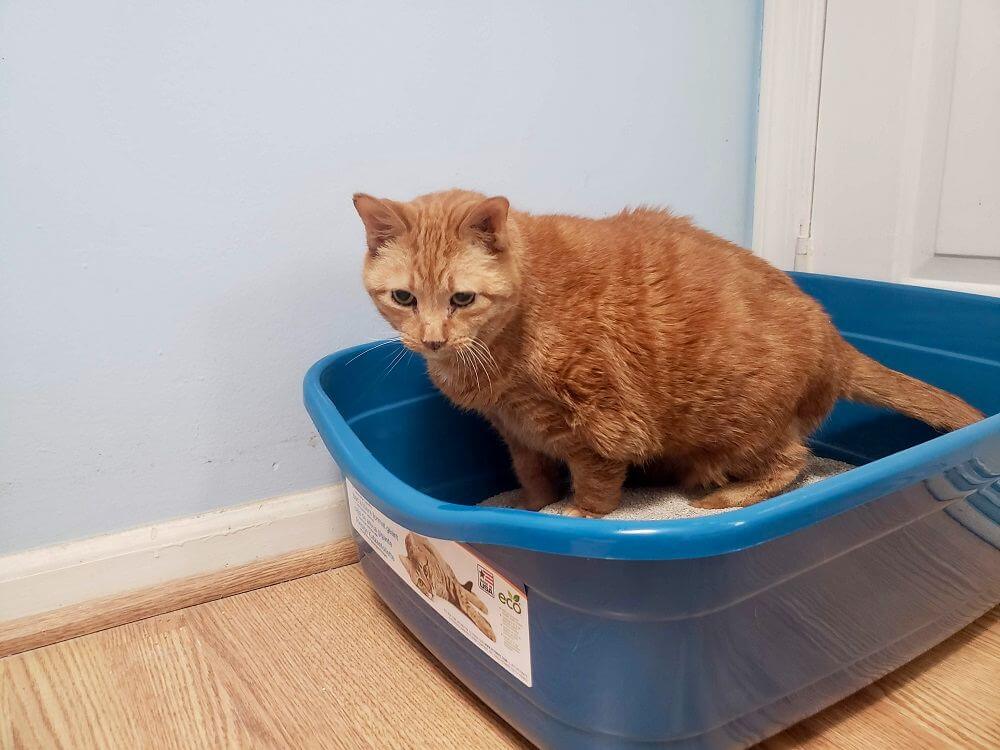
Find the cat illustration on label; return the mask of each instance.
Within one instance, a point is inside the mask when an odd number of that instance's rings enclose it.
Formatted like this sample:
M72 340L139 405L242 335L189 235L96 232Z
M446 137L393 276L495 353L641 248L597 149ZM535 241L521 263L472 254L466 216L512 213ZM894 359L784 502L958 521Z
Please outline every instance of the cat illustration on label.
M411 532L405 536L406 555L400 556L400 560L405 568L411 580L418 590L431 600L438 597L448 601L466 616L491 641L496 642L496 636L487 618L488 608L476 594L472 592L473 585L471 580L464 584L460 584L451 567L440 555L428 539Z

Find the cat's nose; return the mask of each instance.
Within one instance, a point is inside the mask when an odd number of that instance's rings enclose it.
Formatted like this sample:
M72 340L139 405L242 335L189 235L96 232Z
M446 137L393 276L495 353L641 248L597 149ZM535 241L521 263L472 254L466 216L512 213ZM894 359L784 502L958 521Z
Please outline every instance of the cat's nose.
M444 341L440 340L424 340L423 343L429 350L435 351L439 350L445 343Z

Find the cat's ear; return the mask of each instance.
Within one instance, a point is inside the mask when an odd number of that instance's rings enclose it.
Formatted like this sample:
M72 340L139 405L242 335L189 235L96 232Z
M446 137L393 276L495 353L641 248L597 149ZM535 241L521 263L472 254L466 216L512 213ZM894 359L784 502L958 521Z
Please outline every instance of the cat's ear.
M471 580L469 580L463 584L463 589L464 587L467 591L472 592L473 588L473 584Z
M408 556L404 555L400 555L399 559L401 563L407 571L411 578L411 579L415 579L414 567L412 562Z
M353 196L353 202L356 209L365 226L367 243L369 251L374 254L381 245L404 234L410 227L406 206L397 202L385 199L378 199L366 194L358 193Z
M473 206L466 215L460 226L459 232L461 236L471 236L481 243L489 250L494 253L504 251L507 247L507 223L509 207L509 200L502 196L496 196L486 199Z

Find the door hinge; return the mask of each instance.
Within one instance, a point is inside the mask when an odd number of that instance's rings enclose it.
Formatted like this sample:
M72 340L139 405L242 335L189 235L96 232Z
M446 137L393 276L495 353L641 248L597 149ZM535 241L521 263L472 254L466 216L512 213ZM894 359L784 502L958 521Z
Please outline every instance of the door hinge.
M811 235L811 225L808 223L799 224L799 229L798 236L795 243L794 270L807 272L811 270L811 260L813 251L813 247Z

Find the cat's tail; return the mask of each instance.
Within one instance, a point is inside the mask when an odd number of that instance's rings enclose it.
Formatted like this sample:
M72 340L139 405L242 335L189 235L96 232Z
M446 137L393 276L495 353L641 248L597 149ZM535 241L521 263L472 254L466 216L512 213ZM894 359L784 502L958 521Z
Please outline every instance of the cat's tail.
M847 350L847 370L842 397L858 402L892 409L924 422L939 430L955 430L983 419L984 414L957 396L909 376L884 366L848 345Z

